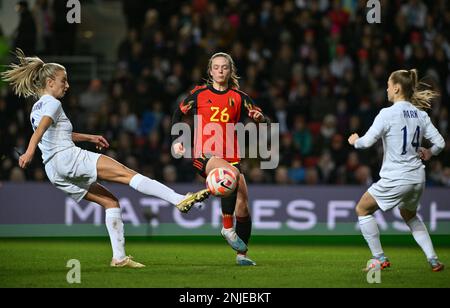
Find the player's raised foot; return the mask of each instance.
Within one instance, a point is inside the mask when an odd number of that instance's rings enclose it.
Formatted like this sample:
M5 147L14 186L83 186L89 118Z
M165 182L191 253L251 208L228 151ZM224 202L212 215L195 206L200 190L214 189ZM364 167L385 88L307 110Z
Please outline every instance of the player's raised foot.
M236 264L240 266L255 266L256 264L256 263L245 255L241 254L237 254L236 259Z
M370 259L367 263L366 267L362 270L366 272L367 272L373 269L374 270L382 270L391 266L391 264L387 257L383 257L385 256L381 257L377 257L379 258L374 257Z
M143 268L146 266L138 262L134 261L132 256L127 256L122 260L120 261L113 258L110 264L111 267L119 267L138 268Z
M208 189L204 189L194 193L187 193L184 199L179 203L175 206L183 213L187 213L192 207L195 203L198 203L203 201L209 197L210 193Z
M223 227L221 231L222 236L235 251L244 253L248 250L247 246L239 236L238 236L233 228L229 228L227 229Z
M433 272L438 272L444 270L445 267L443 263L442 263L436 258L432 258L434 259L429 259L428 261L430 265Z

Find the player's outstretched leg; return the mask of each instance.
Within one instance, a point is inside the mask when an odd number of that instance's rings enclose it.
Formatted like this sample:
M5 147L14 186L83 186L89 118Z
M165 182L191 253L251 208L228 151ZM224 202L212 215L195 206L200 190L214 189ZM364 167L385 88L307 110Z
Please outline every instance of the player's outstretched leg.
M187 212L196 202L201 202L209 196L209 192L205 189L195 193L189 193L186 195L179 194L172 189L161 183L140 174L107 156L101 155L98 160L97 165L97 170L98 178L104 180L128 185L134 189L144 194L154 196L171 203L177 206L178 209L183 212Z
M185 198L179 202L176 206L181 212L186 213L190 210L195 203L197 203L201 202L205 200L210 196L210 193L207 188L194 193L190 193L186 194Z

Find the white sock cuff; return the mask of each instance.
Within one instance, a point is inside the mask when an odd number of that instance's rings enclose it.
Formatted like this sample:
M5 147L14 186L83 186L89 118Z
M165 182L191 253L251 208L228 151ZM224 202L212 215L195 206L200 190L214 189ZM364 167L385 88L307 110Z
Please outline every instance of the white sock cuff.
M145 178L144 176L140 174L136 174L130 181L129 186L137 190L139 185Z
M422 222L420 218L417 215L411 219L407 222L407 225L411 226L416 224L418 222Z
M426 227L422 220L417 216L413 217L415 218L410 219L407 223L407 224L411 230L412 231L423 231L428 232Z
M119 208L110 208L105 210L106 214L105 217L112 218L121 218L121 209Z
M360 224L364 224L370 221L375 219L373 215L368 215L364 216L358 216L358 220Z

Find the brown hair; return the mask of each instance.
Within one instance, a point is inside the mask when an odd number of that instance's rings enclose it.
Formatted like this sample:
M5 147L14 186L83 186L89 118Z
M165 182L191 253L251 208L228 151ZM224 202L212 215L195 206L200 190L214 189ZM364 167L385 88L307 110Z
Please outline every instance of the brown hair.
M19 96L27 97L34 96L39 96L40 92L45 89L47 78L54 79L55 73L60 70L65 70L64 66L56 63L46 63L37 57L26 57L22 50L18 48L15 53L15 55L18 59L20 63L8 65L10 69L0 74L5 81L10 83L13 88L14 93Z
M418 81L418 74L416 68L411 70L400 70L396 71L391 74L390 78L394 84L400 84L402 93L406 100L410 101L413 105L422 110L431 108L431 104L432 100L438 97L439 93L433 90L430 90L430 85L421 81ZM427 89L419 89L421 88L429 88Z
M213 84L213 80L210 74L210 72L212 68L212 60L218 57L223 57L227 59L230 65L231 70L229 84L230 88L239 89L239 84L238 80L239 78L237 75L237 70L233 60L229 54L221 52L215 54L209 59L207 71L207 75L208 77L207 82L208 86Z

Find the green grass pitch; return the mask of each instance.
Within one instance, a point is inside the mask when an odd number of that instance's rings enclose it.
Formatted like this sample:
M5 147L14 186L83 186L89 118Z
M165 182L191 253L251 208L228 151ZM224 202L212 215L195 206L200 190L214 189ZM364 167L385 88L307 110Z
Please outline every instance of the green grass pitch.
M162 237L149 239L135 238L127 239L127 253L133 255L137 261L144 263L147 267L143 269L121 269L109 267L111 252L110 244L108 238L0 239L0 287L137 287L204 288L262 288L335 287L450 287L450 268L438 273L433 273L426 262L423 253L410 237L398 236L382 237L385 251L392 263L392 268L382 271L380 284L368 284L365 275L361 270L370 255L364 241L359 237L350 236L320 237L267 237L259 236L252 239L249 256L257 262L256 267L240 267L235 264L235 254L220 237ZM69 259L78 259L81 264L81 284L67 284L66 276L69 269L65 265ZM450 266L450 241L448 236L435 237L436 250L442 261Z

